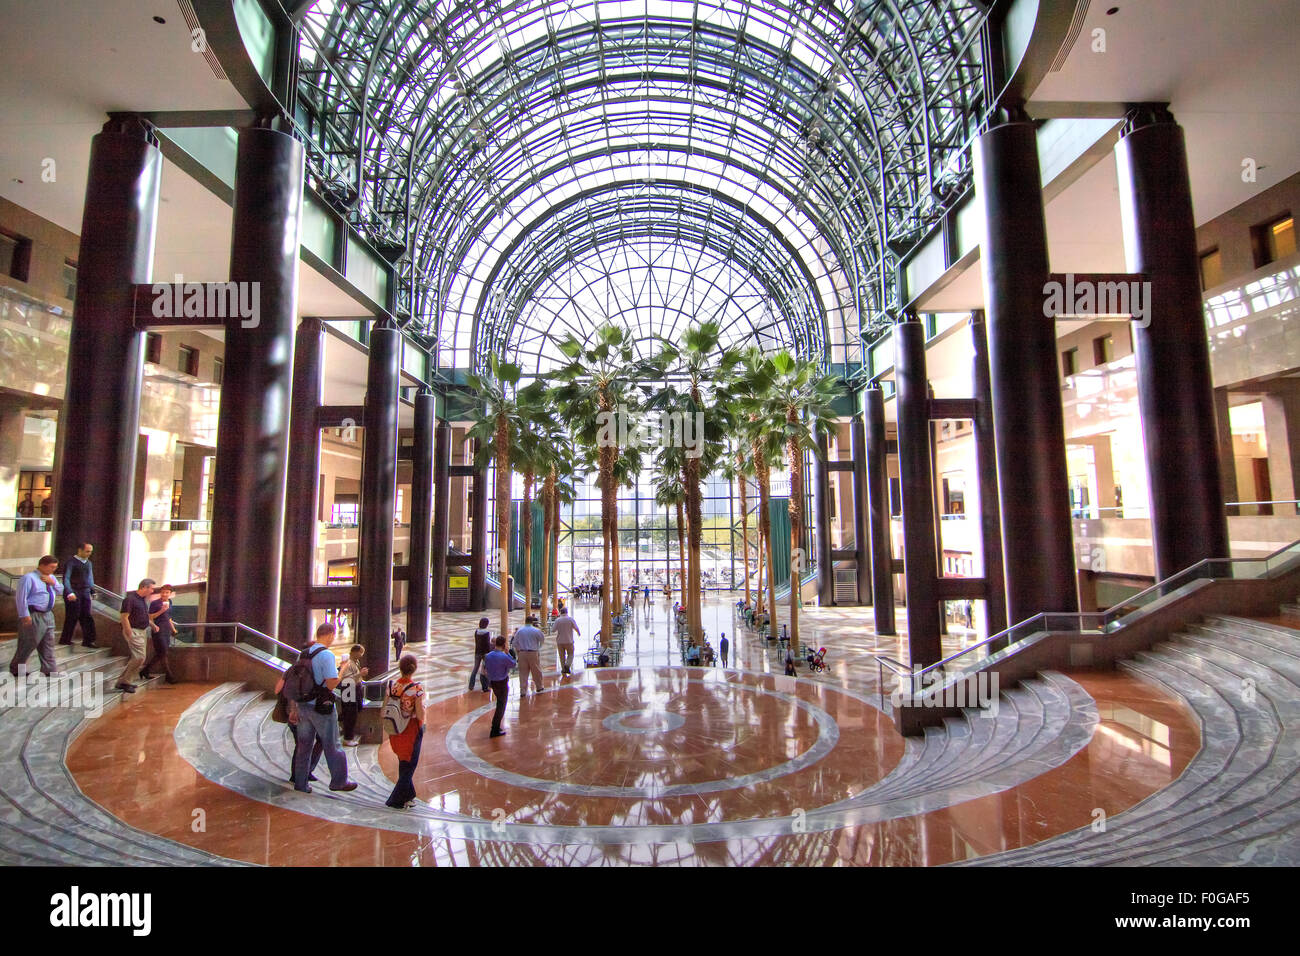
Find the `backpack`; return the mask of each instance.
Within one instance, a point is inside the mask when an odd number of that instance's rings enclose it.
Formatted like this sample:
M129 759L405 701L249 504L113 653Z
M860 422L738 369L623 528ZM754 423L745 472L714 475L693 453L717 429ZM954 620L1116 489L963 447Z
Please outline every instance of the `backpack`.
M392 735L404 733L415 714L415 696L407 693L418 686L415 682L409 682L399 695L394 696L395 680L388 687L382 712L382 720L385 733Z
M311 661L318 653L325 650L324 646L318 644L310 653L304 650L296 661L285 674L282 695L287 701L304 702L315 699L318 693Z

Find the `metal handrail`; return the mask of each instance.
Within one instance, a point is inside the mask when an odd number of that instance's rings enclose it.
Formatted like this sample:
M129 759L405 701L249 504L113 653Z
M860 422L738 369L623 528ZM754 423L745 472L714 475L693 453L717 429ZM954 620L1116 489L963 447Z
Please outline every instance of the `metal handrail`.
M1154 584L1128 599L1123 605L1104 612L1040 612L944 659L919 670L909 668L914 692L917 679L937 670L945 670L949 664L993 642L1009 638L1012 632L1021 630L1041 620L1046 627L1048 616L1073 619L1079 624L1078 633L1114 633L1113 625L1142 608L1131 607L1154 593L1156 597L1164 596L1179 578L1187 583L1200 578L1193 572L1218 564L1263 564L1267 573L1272 560L1289 553L1300 558L1300 539L1265 556L1258 558L1212 558L1204 559ZM1085 619L1100 619L1100 626L1088 631L1083 627ZM1018 642L1008 641L1008 647Z

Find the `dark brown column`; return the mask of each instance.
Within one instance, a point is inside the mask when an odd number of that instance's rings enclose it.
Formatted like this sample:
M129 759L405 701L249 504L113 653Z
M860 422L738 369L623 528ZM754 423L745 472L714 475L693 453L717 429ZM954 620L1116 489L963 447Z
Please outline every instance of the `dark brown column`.
M450 455L451 429L447 420L439 420L435 432L434 463L434 497L432 527L431 566L432 610L445 611L448 585L447 555L449 538L450 495Z
M1139 400L1151 500L1152 529L1157 579L1163 579L1206 558L1228 558L1230 553L1219 462L1209 351L1202 306L1195 229L1183 131L1163 107L1144 107L1131 110L1115 150L1128 271L1147 274L1147 317L1134 323L1133 336Z
M896 634L894 606L892 545L888 491L887 443L882 390L876 387L867 389L864 394L864 414L866 430L867 474L866 482L868 530L870 540L874 622L876 633L884 635Z
M134 284L150 282L163 159L151 126L140 119L115 119L93 138L83 216L64 405L59 416L56 459L59 463L55 490L54 555L66 562L84 540L93 543L96 580L114 591L126 590L127 552L132 514L144 356L143 334L134 327Z
M931 433L928 386L925 364L925 334L923 324L917 321L904 321L894 326L896 397L900 477L902 496L908 639L911 664L924 667L942 659L937 581L936 532L931 456Z
M389 317L382 317L370 329L367 387L363 420L365 429L362 462L358 573L360 589L358 609L358 642L366 647L366 661L372 676L388 669L392 618L394 522L396 494L399 383L400 379L401 333Z
M486 610L487 548L487 519L488 469L486 465L480 466L476 464L472 480L471 569L469 587L470 610Z
M976 138L973 152L977 198L987 227L981 254L1001 518L1008 620L1012 625L1043 611L1074 612L1077 599L1054 320L1043 314L1049 268L1035 125L1016 109L1007 120Z
M318 424L318 410L322 400L323 323L317 318L304 318L298 328L295 341L289 452L279 619L277 639L284 643L300 647L306 645L311 629L309 594L313 578L319 493L320 431Z
M229 316L225 323L225 364L219 417L207 607L209 620L241 623L265 633L276 629L278 621L295 329L297 321L298 273L304 166L303 148L293 137L269 128L248 128L239 132L230 280L256 293L256 317Z
M867 531L868 519L866 435L861 415L853 417L850 427L851 450L853 461L853 489L856 577L858 603L865 606L871 603L871 550Z
M1005 589L1000 531L1001 527L991 391L984 310L977 310L971 314L970 326L973 349L972 370L973 394L976 404L976 416L972 424L975 432L977 482L981 512L979 516L985 580L989 586L985 606L990 636L1007 628Z
M817 449L813 459L814 481L814 498L816 525L817 580L818 598L820 606L835 605L833 560L831 551L829 474L827 464L829 449L827 436L822 435L817 437Z
M408 568L407 634L410 642L425 642L429 636L431 527L433 522L435 395L425 387L414 398L414 440L412 450L412 498Z

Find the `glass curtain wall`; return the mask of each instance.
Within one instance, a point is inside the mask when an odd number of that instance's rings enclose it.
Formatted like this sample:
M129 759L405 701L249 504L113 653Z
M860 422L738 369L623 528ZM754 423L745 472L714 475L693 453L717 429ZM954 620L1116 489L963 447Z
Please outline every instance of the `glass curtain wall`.
M655 470L649 467L640 473L634 487L621 489L618 500L618 533L623 587L647 585L660 592L666 582L678 589L680 566L676 510L656 503L654 490ZM703 486L702 574L706 591L743 588L742 527L738 488L720 477L711 474ZM576 501L560 506L561 524L558 536L558 575L561 591L580 583L599 583L602 565L602 541L600 525L600 494L594 474L578 480ZM751 580L756 570L758 530L758 489L751 478L746 496L750 511L749 528ZM788 472L774 468L771 474L771 494L775 507L784 508L789 494ZM489 572L497 574L497 530L495 526L495 497L488 504ZM805 455L805 526L811 529L814 516L810 456ZM516 504L523 501L523 478L514 474L511 493ZM533 536L539 540L544 530L540 522L534 521ZM488 488L495 489L495 465L489 469ZM534 489L533 500L537 500L538 489Z

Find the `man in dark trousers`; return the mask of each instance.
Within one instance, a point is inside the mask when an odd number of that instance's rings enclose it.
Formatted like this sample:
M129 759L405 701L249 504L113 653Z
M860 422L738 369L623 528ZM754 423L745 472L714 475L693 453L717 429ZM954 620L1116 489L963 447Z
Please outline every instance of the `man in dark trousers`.
M65 646L71 646L77 624L81 626L83 647L96 648L96 630L92 612L93 589L95 585L92 564L93 544L83 541L74 555L66 564L63 577L65 608L65 620L59 644Z
M16 614L18 619L18 636L14 655L9 664L9 673L15 677L25 672L27 661L34 649L38 651L41 672L50 677L58 671L54 655L54 606L56 597L63 591L55 575L57 559L47 554L39 559L36 570L26 573L18 580L15 593Z
M484 666L496 703L490 735L493 739L503 735L507 732L500 727L506 708L508 693L508 684L509 671L517 666L516 662L506 651L506 638L499 634L494 641L495 649L484 657Z
M729 642L724 632L722 632L720 637L719 646L719 651L721 663L724 668L728 666L729 646Z
M140 674L142 679L149 679L153 672L160 670L168 684L176 682L169 668L167 653L172 637L178 632L171 616L171 604L174 591L170 585L165 584L160 588L158 598L150 603L150 616L152 620L150 639L151 652Z

